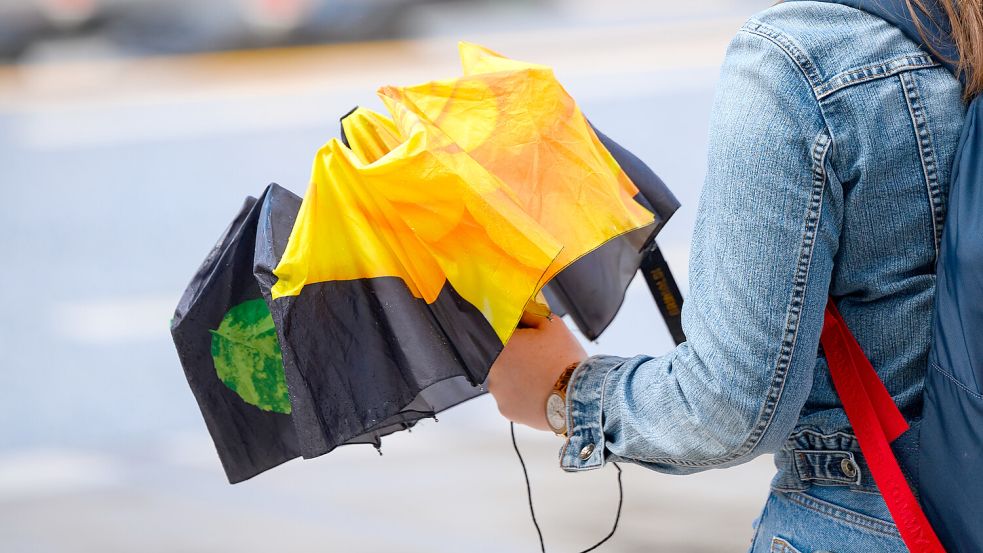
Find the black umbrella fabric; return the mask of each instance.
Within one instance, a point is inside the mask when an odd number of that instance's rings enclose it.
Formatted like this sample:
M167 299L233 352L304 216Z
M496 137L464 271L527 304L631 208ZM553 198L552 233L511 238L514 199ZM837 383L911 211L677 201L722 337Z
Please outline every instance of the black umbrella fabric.
M628 285L641 267L666 322L678 343L683 340L678 320L682 298L654 238L679 207L679 202L660 178L639 158L594 127L593 131L638 189L635 200L654 214L653 228L645 228L610 241L576 261L561 272L543 289L552 312L562 315L569 315L584 335L591 340L597 339L608 326L622 305ZM654 285L653 275L663 275L664 285Z
M310 413L305 407L313 400L296 381L291 388L302 391L291 398L287 379L297 379L293 355L282 355L273 319L261 290L270 288L268 264L279 257L288 238L301 201L298 196L273 183L257 198L247 198L238 214L201 265L178 304L171 326L172 335L191 390L197 401L230 483L238 483L299 456L314 457L342 444L369 444L381 448L381 437L413 426L416 422L484 392L483 388L471 386L465 378L452 378L423 389L385 420L354 423L351 433L329 447L325 443L323 426L303 416L295 417L292 412ZM332 356L311 343L303 354ZM300 325L322 323L320 316L311 316L296 323ZM344 432L344 423L336 423L327 428L337 428L336 433Z
M472 315L450 289L431 306L406 293L405 283L392 277L318 283L306 295L270 299L270 290L277 280L273 273L281 258L302 200L282 187L272 186L262 202L256 241L255 276L270 306L283 350L283 363L293 406L293 416L304 457L316 457L344 444L370 443L380 448L382 436L410 427L421 418L433 417L439 412L485 392L461 370L461 366L489 367L499 350L480 342L482 333L466 334L467 323L488 325ZM454 324L449 327L460 330L459 342L474 340L471 349L459 353L451 347L435 320L445 314Z
M197 401L230 483L242 481L300 455L296 432L290 416L291 406L284 377L280 351L270 314L253 274L256 228L261 204L251 196L245 202L233 221L203 262L180 300L171 323L171 332L190 387Z

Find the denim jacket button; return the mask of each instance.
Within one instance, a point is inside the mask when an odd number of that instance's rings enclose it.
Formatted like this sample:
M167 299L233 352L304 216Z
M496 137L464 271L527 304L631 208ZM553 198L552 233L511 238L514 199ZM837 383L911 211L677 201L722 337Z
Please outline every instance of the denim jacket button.
M853 478L857 476L858 472L858 469L856 465L852 460L848 458L843 458L840 464L840 467L845 476L849 478Z
M581 449L579 456L581 460L586 460L590 458L593 453L595 449L595 444L588 444Z

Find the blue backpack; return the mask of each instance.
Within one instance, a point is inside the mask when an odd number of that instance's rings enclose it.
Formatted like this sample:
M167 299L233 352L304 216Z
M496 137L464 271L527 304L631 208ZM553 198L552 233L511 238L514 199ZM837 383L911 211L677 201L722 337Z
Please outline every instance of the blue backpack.
M983 104L978 96L971 100L954 162L945 222L936 270L937 284L931 348L925 382L923 412L920 421L905 421L831 301L827 308L822 342L833 379L876 482L910 551L983 551ZM948 21L935 5L927 3L937 13L917 15L925 34L920 33L904 0L819 0L853 7L884 19L924 48L955 75L960 76L952 61L959 58L947 27L932 23Z

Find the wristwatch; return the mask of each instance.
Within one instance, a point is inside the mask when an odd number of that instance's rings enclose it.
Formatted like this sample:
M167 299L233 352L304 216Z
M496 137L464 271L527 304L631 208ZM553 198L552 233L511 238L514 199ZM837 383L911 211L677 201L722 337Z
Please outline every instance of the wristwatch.
M548 424L553 432L560 436L567 436L567 428L566 391L570 378L581 362L574 362L566 368L555 383L552 391L548 397L546 404L546 414Z

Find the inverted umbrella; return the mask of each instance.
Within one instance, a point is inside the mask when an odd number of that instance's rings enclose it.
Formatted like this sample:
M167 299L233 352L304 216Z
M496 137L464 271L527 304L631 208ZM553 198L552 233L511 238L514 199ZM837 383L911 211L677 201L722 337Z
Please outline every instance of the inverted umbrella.
M678 205L661 181L639 160L592 128L548 68L511 60L474 45L462 44L465 77L406 88L385 87L380 92L391 116L360 109L343 118L342 141L331 141L318 152L305 200L272 184L255 204L250 202L216 249L227 253L221 262L211 253L186 293L174 321L174 336L187 374L231 482L239 481L298 455L314 457L347 443L381 444L382 437L484 392L480 384L524 311L547 314L545 293L554 312L569 312L588 337L599 335L620 306L628 281L656 248L652 239ZM204 305L219 314L206 318L187 315ZM217 283L205 294L199 281ZM211 361L200 353L209 347Z
M465 72L465 77L406 88L386 87L379 92L393 117L359 113L369 131L346 136L351 147L335 139L325 144L315 159L310 185L281 256L271 247L257 265L280 339L293 410L304 456L316 456L400 415L410 404L428 405L427 390L439 385L459 391L482 384L499 351L546 283L574 261L616 237L632 237L636 253L655 229L654 214L633 199L639 191L599 140L580 110L547 69L511 61L469 45L461 46L465 63L488 68L489 72Z

